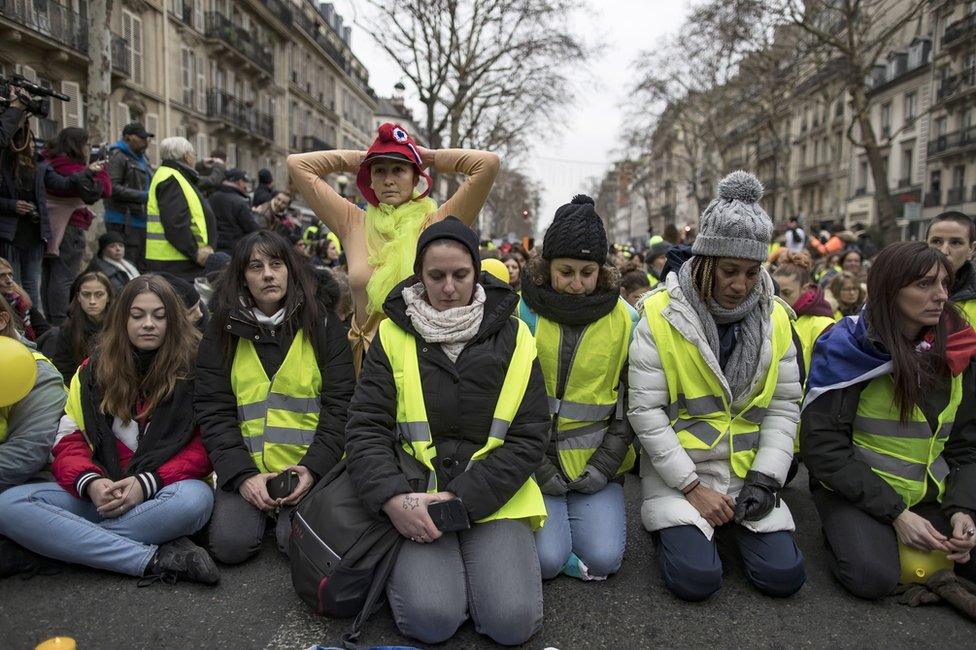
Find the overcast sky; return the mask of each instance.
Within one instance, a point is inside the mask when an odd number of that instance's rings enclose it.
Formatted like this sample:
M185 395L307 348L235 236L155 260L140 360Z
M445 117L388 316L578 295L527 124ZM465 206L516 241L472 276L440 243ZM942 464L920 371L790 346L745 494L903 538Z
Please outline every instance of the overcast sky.
M574 17L575 30L589 43L603 43L585 69L573 71L578 87L577 101L566 110L566 117L543 127L521 170L540 182L544 189L542 213L536 223L542 231L558 206L569 201L573 194L588 190L592 178L601 176L620 144L618 138L625 115L622 106L634 81L631 65L641 51L651 48L661 36L677 29L687 11L688 0L610 0L604 1L586 0L586 9ZM394 86L401 78L395 65L373 42L369 34L354 24L352 39L353 51L369 70L371 85L379 95L389 96ZM348 22L355 18L362 5L354 0L334 0L335 6ZM411 94L408 86L407 103L411 104Z

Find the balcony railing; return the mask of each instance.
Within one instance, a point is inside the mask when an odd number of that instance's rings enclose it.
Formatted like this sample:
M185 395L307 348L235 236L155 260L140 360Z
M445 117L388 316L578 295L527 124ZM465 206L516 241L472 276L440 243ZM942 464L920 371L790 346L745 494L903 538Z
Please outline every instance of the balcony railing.
M333 59L341 69L345 71L347 66L347 61L345 57L329 40L326 35L320 32L315 37L316 42L323 48L329 57Z
M301 152L332 150L335 148L333 145L315 136L303 136L301 139Z
M813 165L805 166L799 170L798 179L801 184L806 183L813 183L828 178L831 172L831 166L827 163L819 163Z
M938 88L937 95L937 101L944 101L964 91L976 86L976 70L972 69L968 69L955 74L950 75L943 79Z
M244 131L256 134L268 140L274 140L274 120L272 116L257 109L225 91L218 89L211 89L207 96L207 114L211 117L224 120Z
M957 205L962 203L965 199L965 188L960 187L958 188L949 188L947 192L947 205Z
M261 4L262 4L285 25L290 27L292 24L292 11L280 0L261 0Z
M949 133L937 137L933 140L929 141L928 148L928 153L929 157L935 156L974 145L976 145L976 126L972 126L961 130Z
M0 0L0 15L33 31L48 37L65 46L86 55L88 50L87 26L81 15L64 6L55 3L51 0Z
M946 47L968 35L972 35L976 30L976 13L971 13L963 18L952 23L946 27L942 40L942 46Z
M252 40L252 35L240 27L235 25L223 15L215 12L208 12L206 16L206 35L211 38L219 39L241 54L250 61L270 73L274 72L274 59L271 51Z
M128 41L123 37L113 34L111 44L112 71L125 77L131 77L131 49Z

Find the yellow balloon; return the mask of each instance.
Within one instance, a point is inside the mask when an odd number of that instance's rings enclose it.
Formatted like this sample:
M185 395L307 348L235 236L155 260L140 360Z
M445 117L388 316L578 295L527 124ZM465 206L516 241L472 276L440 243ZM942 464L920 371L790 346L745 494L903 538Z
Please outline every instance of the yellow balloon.
M954 563L946 557L946 553L939 551L924 551L912 548L899 543L899 555L901 571L900 582L904 584L919 583L924 583L935 573L940 570L952 568Z
M75 640L69 637L54 637L39 644L35 647L35 650L76 650L77 646Z
M8 406L17 402L29 393L35 383L37 371L36 363L29 349L18 341L6 336L0 335L0 391L0 407Z
M481 270L492 275L504 283L509 285L510 279L510 274L505 264L499 260L494 258L486 258L481 261Z

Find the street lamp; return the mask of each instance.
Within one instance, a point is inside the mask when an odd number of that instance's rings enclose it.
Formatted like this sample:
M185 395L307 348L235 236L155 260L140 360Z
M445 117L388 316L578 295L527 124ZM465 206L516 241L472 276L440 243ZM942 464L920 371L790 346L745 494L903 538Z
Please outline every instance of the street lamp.
M337 176L336 180L339 187L339 194L345 198L346 187L349 185L349 177L344 173Z

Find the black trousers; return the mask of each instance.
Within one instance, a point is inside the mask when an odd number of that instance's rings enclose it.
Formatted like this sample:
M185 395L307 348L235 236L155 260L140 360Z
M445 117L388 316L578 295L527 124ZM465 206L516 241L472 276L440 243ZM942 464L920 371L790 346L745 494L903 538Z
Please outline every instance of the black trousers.
M876 599L886 596L899 584L900 566L897 535L893 526L878 520L852 504L845 498L826 489L813 487L812 496L820 517L833 575L850 593L865 599ZM911 508L913 512L927 519L944 535L951 536L952 525L936 503L924 503ZM956 566L956 574L971 580L976 579L976 562L972 557L968 563Z

